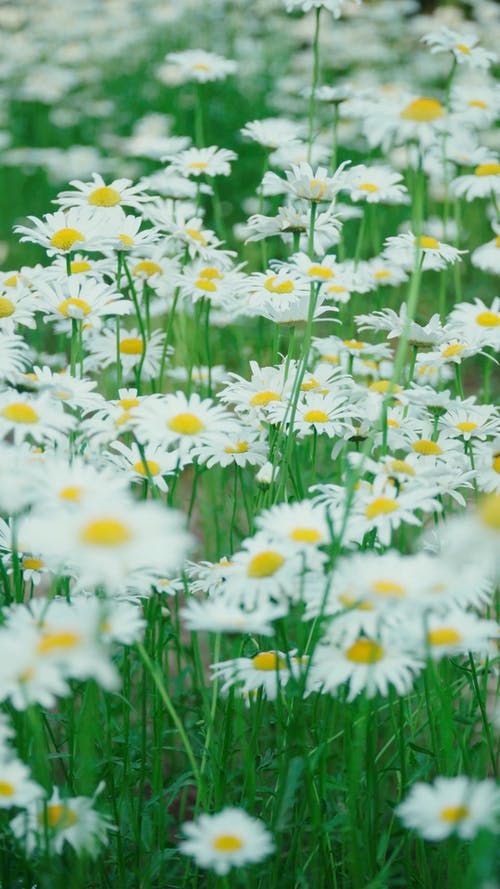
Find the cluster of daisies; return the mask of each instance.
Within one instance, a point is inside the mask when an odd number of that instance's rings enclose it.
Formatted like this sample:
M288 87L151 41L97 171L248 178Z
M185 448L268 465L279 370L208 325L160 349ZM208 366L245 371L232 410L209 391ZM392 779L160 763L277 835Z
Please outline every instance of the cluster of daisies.
M265 162L257 200L234 236L262 248L260 270L251 270L208 224L207 208L220 212L216 178L230 176L236 152L182 138L157 152L158 170L135 183L128 178L75 180L55 198L56 210L15 229L21 240L44 248L48 263L0 272L0 570L4 596L0 632L0 702L13 712L39 705L47 710L72 693L72 683L93 680L108 693L121 690L121 679L113 657L116 647L140 644L146 624L141 604L155 594L183 595L179 616L187 631L244 636L255 647L252 656L218 660L209 667L215 694L241 699L248 710L287 696L334 695L341 700L408 695L431 662L450 656L486 676L498 652L498 622L493 619L500 517L500 413L490 401L490 372L500 345L500 297L463 299L459 266L466 262L491 275L500 273L500 164L497 151L479 141L500 111L498 88L452 83L457 69L468 66L487 76L495 57L472 36L446 29L423 36L432 54L448 53L451 71L446 99L350 85L309 90L310 127L287 117L249 121L239 135L261 147ZM66 843L94 858L116 825L96 810L96 797L78 797L38 784L15 750L12 723L2 714L0 724L0 809L16 809L9 828L28 853L62 852ZM430 840L473 837L480 828L495 829L500 797L494 783L459 776L416 785L396 810L405 825ZM274 851L274 840L264 823L240 809L227 808L184 824L180 851L223 876L234 866L261 861ZM198 477L215 469L234 476L230 551L216 561L188 561L198 545L189 528ZM158 76L166 85L207 84L236 74L236 62L202 50L169 53ZM212 362L216 333L229 327L241 348L248 327L275 340L267 363L251 354L242 374ZM392 163L337 163L340 115L370 147L386 149ZM493 240L465 248L459 212L477 198L492 227ZM378 237L379 206L409 208L408 221L395 236ZM287 12L316 10L317 27L323 10L341 16L344 0L284 0ZM419 289L437 282L444 299L426 324L415 309ZM480 396L464 394L462 367L479 356L486 367ZM316 105L333 106L333 143L314 131ZM424 176L430 195L444 203L444 219L423 218ZM176 491L192 482L189 518L174 508ZM362 295L371 311L353 316L352 303ZM384 309L403 284L409 300ZM266 645L266 637L293 642L283 650ZM447 288L453 278L456 301L447 313ZM360 233L353 251L348 227L354 219ZM422 528L418 547L408 544Z

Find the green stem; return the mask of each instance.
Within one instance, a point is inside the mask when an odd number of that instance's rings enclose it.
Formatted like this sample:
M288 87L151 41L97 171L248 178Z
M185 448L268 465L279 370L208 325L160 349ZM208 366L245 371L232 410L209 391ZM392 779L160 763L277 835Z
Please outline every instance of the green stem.
M308 162L311 162L313 138L315 107L315 98L317 87L319 80L319 31L321 7L316 8L316 14L314 38L313 51L313 73L312 86L309 104L309 117L308 140Z

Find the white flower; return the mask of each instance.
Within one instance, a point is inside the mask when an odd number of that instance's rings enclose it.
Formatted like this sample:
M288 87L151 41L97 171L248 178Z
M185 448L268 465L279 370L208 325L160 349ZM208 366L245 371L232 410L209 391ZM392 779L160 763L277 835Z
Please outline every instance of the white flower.
M415 268L418 253L420 253L423 270L440 270L445 268L449 265L461 260L461 255L469 251L460 250L450 245L440 242L435 238L424 234L418 238L410 231L396 236L387 238L384 244L384 255L390 261L395 262L409 272Z
M198 177L202 175L213 176L221 175L228 176L231 171L230 162L237 158L235 152L213 146L203 148L190 148L185 151L176 154L171 158L167 156L163 159L171 161L171 168L183 176L191 176Z
M477 45L479 38L472 33L461 34L446 27L442 27L440 31L433 31L423 36L422 41L431 47L431 53L452 52L458 64L466 64L473 68L488 69L498 58L495 52L488 51Z
M369 203L398 204L405 204L410 203L407 190L403 183L403 178L402 174L395 172L388 167L381 165L368 167L362 164L349 169L345 175L345 183L342 189L348 191L352 201L363 201Z
M500 196L500 164L497 158L492 156L489 160L483 162L476 166L472 174L467 174L454 179L450 183L450 191L457 197L465 197L466 201L471 201L477 198L489 198L492 194Z
M460 303L455 306L450 313L446 327L451 336L456 336L469 343L476 343L482 346L490 346L496 349L500 349L500 297L495 297L489 307L477 297L474 303Z
M332 201L344 186L345 180L344 168L348 165L348 161L341 164L331 177L325 167L319 167L314 171L307 161L292 165L290 170L286 170L286 180L281 179L277 174L269 172L264 176L263 183L264 188L274 189L274 193L288 193L294 196L311 202Z
M224 58L216 54L198 49L170 53L166 55L165 60L169 67L175 71L175 77L178 83L183 83L191 81L202 83L225 79L228 75L236 72L237 67L236 62ZM168 74L168 69L160 69L161 80L165 78L162 71Z
M33 223L33 227L21 226L15 226L14 231L22 236L20 240L39 244L45 248L49 256L69 254L77 249L84 249L91 252L101 250L106 242L106 234L105 215L98 212L96 208L85 206L71 207L68 212L60 210L52 214L46 214L41 220L33 216L27 217Z
M196 821L183 824L182 828L186 837L178 846L183 854L193 856L198 866L211 869L222 876L228 873L231 868L263 860L274 851L274 844L271 836L263 822L246 814L241 808L227 808L213 815L202 814Z
M415 829L424 839L435 841L441 840L455 833L462 839L471 839L482 829L497 831L498 817L500 809L500 792L493 780L477 781L464 776L453 778L437 777L432 785L419 782L413 785L409 795L395 810L407 828Z
M241 130L241 134L269 149L276 149L280 147L297 141L302 136L302 127L298 122L290 120L286 118L274 117L248 122Z
M74 187L74 191L61 191L53 202L64 207L74 207L87 206L104 209L127 206L139 209L141 205L150 199L144 192L144 187L140 184L134 185L130 179L121 179L113 180L108 186L99 174L93 172L93 181L85 182L78 180L73 180L69 183Z
M471 264L486 272L493 274L500 275L500 232L494 239L482 245L474 250L471 256Z
M227 602L222 594L211 600L200 602L195 599L189 599L185 607L180 610L180 616L187 627L192 631L207 631L215 633L273 635L275 631L272 625L273 621L284 616L288 610L286 605L273 605L269 603L261 603L256 611L246 611L237 605L233 605Z
M0 810L12 807L26 807L34 800L44 795L43 788L33 781L26 765L12 755L6 755L3 750L0 759Z
M287 12L291 12L300 11L307 12L313 9L319 9L324 8L333 14L335 18L339 18L346 0L283 0ZM363 0L356 0L359 5Z

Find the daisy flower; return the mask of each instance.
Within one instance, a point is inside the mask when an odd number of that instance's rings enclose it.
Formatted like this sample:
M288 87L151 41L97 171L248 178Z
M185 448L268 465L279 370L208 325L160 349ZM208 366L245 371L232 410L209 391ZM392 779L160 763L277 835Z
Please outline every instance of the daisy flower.
M228 433L234 422L224 408L215 404L211 398L202 399L196 392L188 398L182 391L158 397L141 404L134 412L137 438L143 441L178 449L180 453L190 452L193 447L200 444L206 439L225 431L224 425Z
M209 441L203 442L193 448L191 455L194 459L210 468L218 464L224 468L228 466L262 466L266 461L268 450L268 444L261 430L250 426L239 425L235 430L225 434L214 434Z
M453 87L451 93L451 110L465 121L479 128L487 127L493 123L500 111L500 88L498 84L489 84L482 81L478 83L461 82Z
M350 199L356 202L361 201L369 203L398 204L409 204L408 192L403 183L403 178L402 174L395 172L388 167L382 165L368 167L362 164L349 169L345 175L345 183L342 189L349 192Z
M297 548L291 540L271 538L265 532L260 532L242 543L242 550L234 554L226 570L225 579L225 595L229 602L240 604L249 609L258 608L259 603L272 601L280 604L286 599L292 599L300 591L295 588L303 567Z
M457 177L450 182L450 190L455 197L464 197L467 201L471 201L477 198L489 198L492 194L497 196L500 195L500 164L496 156L491 156L491 158L475 167L473 173Z
M307 161L292 165L290 170L286 170L286 181L272 172L266 173L263 180L263 188L271 188L273 193L278 194L287 193L310 202L332 201L343 187L345 182L344 168L350 163L346 161L338 167L333 176L329 176L326 168L320 166L314 171Z
M195 176L206 175L211 177L219 175L229 176L231 172L230 162L236 160L237 156L235 152L215 146L211 146L204 148L190 148L177 154L171 158L167 156L163 159L171 161L171 168L183 176Z
M234 373L230 373L231 382L220 392L218 397L225 403L233 404L238 412L244 413L248 412L255 417L265 419L269 412L269 406L277 402L286 401L292 391L293 364L291 368L292 374L287 377L285 375L285 363L277 367L260 367L256 361L250 361L251 376L250 380L246 380L242 377Z
M275 117L259 120L249 121L240 131L243 136L256 142L268 149L272 150L300 139L302 135L302 128L300 124L287 118Z
M232 867L238 867L263 860L274 851L274 842L263 822L250 816L242 809L227 807L220 812L212 815L201 814L196 821L184 823L182 827L185 837L178 846L182 854L192 856L199 867L210 869L222 876L226 875Z
M403 303L400 308L399 314L388 308L365 315L355 315L355 321L359 330L388 331L388 339L400 337L403 331L407 329L407 305ZM425 327L414 321L409 322L408 331L409 343L413 345L434 345L440 342L443 334L443 330L439 315L435 313Z
M489 436L498 436L500 432L500 420L497 410L491 405L462 404L455 406L450 406L447 411L440 419L440 424L447 433L461 438L465 441L470 441L471 439L484 441Z
M424 234L418 238L410 231L396 236L387 238L384 244L384 256L390 261L402 267L407 271L411 271L415 268L418 254L420 254L423 270L441 270L454 263L461 260L461 255L469 251L460 250L450 245L440 242L435 238Z
M67 212L60 210L52 214L46 214L41 220L33 216L27 217L33 223L32 227L22 226L15 226L14 231L18 234L22 235L21 242L29 242L41 245L46 249L48 256L66 255L83 248L90 252L100 251L105 243L107 233L104 216L96 212L95 207L71 207Z
M348 536L360 542L368 531L376 530L378 539L382 545L388 546L393 532L404 522L416 526L421 526L421 521L415 514L417 510L425 508L429 510L441 511L441 504L436 500L425 489L417 491L409 491L405 488L398 492L392 485L388 485L383 478L378 477L372 486L368 487L362 486L357 491L351 515L348 520Z
M12 436L15 445L19 445L22 441L29 439L41 445L48 442L63 443L69 430L75 427L75 419L64 412L63 407L47 395L35 396L29 396L10 390L0 396L0 437Z
M236 72L237 68L236 62L224 58L216 54L198 49L170 53L166 55L165 60L169 67L175 70L176 83L184 83L192 81L202 83L219 80L224 80L227 76Z
M237 605L233 605L227 602L222 594L214 599L200 602L195 599L189 599L185 607L181 608L179 613L185 625L191 631L199 631L217 633L262 635L269 636L273 635L275 631L272 622L284 616L288 610L286 605L274 605L270 603L260 603L258 608L254 611L246 611Z
M30 805L32 801L44 795L44 791L42 787L32 780L29 770L24 763L11 755L7 756L1 755L0 760L0 810L14 806L24 808Z
M301 438L315 432L319 435L324 434L331 438L335 436L342 436L347 432L353 432L353 425L352 420L355 414L350 402L349 395L330 392L326 395L311 391L306 394L303 400L299 401L295 415L293 428ZM269 413L270 422L284 421L289 428L290 420L286 417L283 405L273 405Z
M251 658L238 658L210 665L212 681L222 682L219 693L224 696L232 687L236 686L239 693L245 696L260 691L267 700L275 700L292 675L289 664L294 664L291 658L282 652L274 650L270 651L262 651ZM295 661L295 674L300 676L300 664Z
M421 38L431 49L431 53L452 52L457 63L480 69L487 70L498 58L495 53L478 46L479 38L472 33L461 34L446 27L442 27L439 31L430 32Z
M448 318L446 328L451 334L459 337L466 341L472 341L484 346L489 346L495 349L500 349L500 297L495 297L489 307L477 297L473 303L459 303L452 310Z
M493 274L500 275L500 233L498 233L494 239L482 245L474 250L471 255L471 263L483 271Z
M319 9L324 8L333 14L334 18L339 18L342 12L343 7L345 4L345 0L283 0L287 12L293 12L298 11L307 12L313 9ZM356 0L359 5L363 0Z
M437 841L444 839L456 833L461 839L470 840L481 830L485 829L496 832L498 828L498 816L500 809L500 791L493 780L477 781L464 776L454 778L437 777L432 785L419 782L414 784L407 798L396 808L396 812L406 827L415 831L426 840Z
M0 329L8 333L14 333L16 324L28 327L32 329L36 328L35 313L39 308L39 302L37 296L32 293L27 287L17 287L15 288L7 288L2 292L0 289Z
M494 653L493 641L498 638L499 629L496 621L482 619L471 613L459 608L447 610L444 614L429 613L425 615L423 623L419 628L414 624L410 630L408 642L423 656L427 656L435 660L439 660L445 656L454 656L472 651L484 657Z
M108 186L99 174L93 173L93 179L89 182L84 182L80 180L73 180L69 183L76 190L60 192L53 202L64 207L87 207L108 209L120 206L126 206L139 209L142 204L150 199L144 192L144 187L140 184L134 186L131 179L121 179L113 180Z
M389 286L396 287L408 280L408 275L398 264L391 262L384 256L380 256L358 264L358 269L370 282L369 290L384 286Z
M79 320L92 327L99 326L102 318L113 315L124 315L130 313L133 305L110 285L93 279L75 277L71 276L59 283L43 283L38 286L39 309L42 313L45 321L56 320L63 323L63 327L66 333L71 332L71 320Z
M5 379L23 371L28 363L30 351L28 345L22 337L16 334L6 331L0 330L0 378Z
M158 329L154 330L146 341L145 355L143 357L144 343L136 327L129 330L120 329L119 344L120 359L124 380L131 379L135 371L142 363L141 374L143 379L151 379L158 375L164 346L165 333ZM91 372L114 365L117 357L116 332L108 328L101 331L95 331L84 340L87 354L84 360L84 366L85 372ZM173 350L170 346L167 354L171 354Z
M179 466L179 458L176 452L166 452L163 446L157 445L144 447L145 464L138 447L134 442L130 448L120 441L113 441L109 446L111 450L118 453L106 455L112 465L121 470L130 481L135 483L147 481L151 478L155 486L164 493L169 489L164 477L175 473Z

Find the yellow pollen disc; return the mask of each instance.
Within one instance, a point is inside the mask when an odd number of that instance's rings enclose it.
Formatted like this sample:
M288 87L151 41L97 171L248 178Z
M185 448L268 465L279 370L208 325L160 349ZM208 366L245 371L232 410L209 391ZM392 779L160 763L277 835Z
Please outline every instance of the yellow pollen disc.
M329 415L325 412L321 410L311 410L304 414L304 418L305 422L310 423L325 423L329 421Z
M8 299L4 297L2 299L0 296L0 318L10 317L15 311L15 305Z
M216 268L209 267L202 269L199 273L200 278L215 279L223 280L223 275Z
M465 45L461 43L457 43L455 48L465 55L469 55L472 53L471 52L470 48Z
M115 427L118 428L123 425L130 421L132 417L131 413L128 411L124 411L122 415L116 418L114 422Z
M85 241L85 236L75 228L61 228L53 234L50 240L50 245L58 250L70 250L75 245L77 241Z
M70 265L72 275L83 273L91 270L91 264L88 262L83 260L81 261L75 261L71 262L71 267Z
M372 603L363 601L359 601L355 598L346 594L342 594L339 596L339 600L346 608L351 608L355 606L357 610L370 611L374 610Z
M493 460L492 467L495 472L499 474L500 474L500 455L496 455Z
M132 274L137 277L144 275L148 278L156 274L162 274L162 268L155 262L151 260L143 260L135 265L132 270Z
M393 460L391 464L391 471L397 473L402 473L411 476L415 476L415 471L411 465L402 460Z
M364 638L360 638L347 650L346 657L351 661L355 663L366 664L372 664L381 660L385 655L383 647L378 643L372 640Z
M338 364L339 362L339 358L337 355L329 354L331 355L325 354L321 356L321 362L327 363Z
M495 246L500 249L500 234L496 236L495 242Z
M480 165L476 167L474 171L474 175L481 177L500 174L500 164L495 162L490 163L485 163Z
M456 823L469 816L470 812L469 808L465 805L460 806L445 807L440 813L440 817L445 821L451 823Z
M75 825L79 821L77 814L68 807L62 804L47 805L47 822L49 826L54 829L66 829ZM42 812L38 817L39 824L43 826L44 822L44 816Z
M42 655L52 653L53 651L71 649L78 645L81 638L79 634L69 631L60 631L62 632L43 633L37 645L37 652Z
M247 568L247 573L249 577L258 578L262 578L271 576L284 564L285 560L283 556L279 553L271 550L267 550L257 554L250 561Z
M252 659L252 663L255 669L266 672L275 671L278 669L284 669L286 666L286 662L284 658L278 657L275 652L270 651L268 652L262 652L258 654Z
M423 235L419 239L415 239L415 244L419 243L420 247L423 249L439 249L439 244L438 240L432 237Z
M392 277L392 273L390 271L386 270L379 270L374 273L374 277L379 280L386 279Z
M122 408L123 410L128 411L133 408L139 406L140 402L138 398L125 398L118 401L118 406Z
M199 63L192 66L192 70L197 71L204 71L206 72L210 70L210 68L207 64Z
M209 166L207 162L203 162L199 161L201 162L194 162L188 165L188 169L205 169Z
M294 542L309 543L314 544L321 540L321 534L317 529L300 527L294 529L290 532L289 536Z
M243 843L241 839L234 835L226 834L216 837L213 841L213 848L220 852L226 852L231 853L243 848Z
M207 278L201 278L195 282L195 286L199 289L208 292L216 292L217 288L216 284L211 280Z
M480 312L476 317L476 321L480 326L489 327L497 327L500 323L500 315L490 311Z
M85 543L104 547L121 545L128 542L132 538L132 534L129 528L120 520L113 517L105 517L89 522L82 530L80 536L81 540Z
M184 230L187 235L193 240L199 243L203 247L207 247L207 242L203 234L199 230L190 228L185 228Z
M328 288L328 292L331 293L341 293L346 292L347 288L343 286L337 285L333 285Z
M309 391L317 388L321 385L320 384L314 377L311 377L307 382L303 383L302 382L301 389L303 391Z
M91 306L85 301L79 298L68 298L58 305L58 312L66 317L75 317L76 313L81 314L85 317L91 312ZM69 311L72 308L76 310L74 314Z
M314 264L309 267L308 274L310 276L322 277L320 278L329 279L335 276L332 270L328 268L318 264Z
M450 358L461 354L465 348L465 344L451 344L443 350L441 354L443 358Z
M396 420L392 419L388 419L387 421L387 425L394 428L398 428L401 426L400 425Z
M134 245L134 239L129 235L125 233L119 233L118 238L122 243L125 247L132 246Z
M322 198L326 190L327 184L317 179L311 179L309 184L311 193L313 194L317 200Z
M480 518L482 519L483 523L497 531L500 531L500 494L491 494L491 495L483 499L479 511Z
M406 595L406 590L401 584L391 581L383 580L371 582L371 590L378 595L383 595L403 597Z
M24 557L22 565L23 569L32 570L37 570L45 565L45 564L42 560L29 557Z
M478 424L470 421L466 421L456 424L456 428L460 431L465 433L470 432L477 428L478 428Z
M30 424L39 422L39 417L34 408L29 405L20 402L18 403L13 403L2 409L2 416L13 422L23 424Z
M255 394L250 401L250 406L267 406L270 402L277 401L281 401L281 396L277 393L271 390L266 390Z
M377 381L372 382L368 388L372 391L376 392L380 394L384 394L388 392L391 387L393 393L397 393L402 391L402 387L398 385L391 386L391 380L386 379L382 379Z
M421 455L441 455L443 452L441 447L435 442L431 440L427 440L423 439L412 444L412 449L417 453Z
M87 200L89 204L93 206L109 207L118 206L121 202L121 194L115 189L108 186L104 186L96 189L90 193Z
M14 795L15 791L15 787L11 784L7 782L0 781L0 797L10 797Z
M439 101L433 98L421 97L410 102L400 113L400 117L404 119L416 122L431 122L444 116L445 110Z
M120 340L120 353L128 355L138 355L142 354L143 348L143 343L141 339L137 337L130 337Z
M463 640L461 635L454 627L443 627L429 631L427 634L427 640L429 644L437 646L442 645L446 645L459 643Z
M362 342L354 340L344 340L344 345L348 347L354 349L361 350L363 349L365 344Z
M378 497L369 504L365 509L365 514L366 518L371 519L378 517L380 515L386 515L398 510L399 506L394 500L384 497Z
M71 486L67 486L60 490L58 495L60 499L72 502L79 502L82 496L83 492L83 488L81 486L73 485Z
M468 106L471 107L477 107L482 109L486 109L488 108L488 104L481 100L477 99L475 100L471 100L468 102Z
M229 446L224 448L225 452L229 454L240 454L248 452L248 442L244 440L236 442L236 447L231 447Z
M288 279L285 280L276 285L274 284L277 276L270 276L264 284L265 289L272 293L282 294L289 293L293 292L294 288L293 282Z
M357 190L362 190L370 193L374 193L378 191L379 190L378 186L367 182L368 183L363 183L357 186Z
M147 466L150 475L154 477L160 473L161 469L158 463L152 460L146 460ZM144 464L142 460L135 463L131 468L145 478L148 474L144 465Z
M18 282L18 275L14 274L10 276L3 282L4 286L11 287L16 287Z
M184 412L176 415L168 421L167 425L170 430L181 435L194 435L200 433L205 428L203 423L196 415L189 412Z

